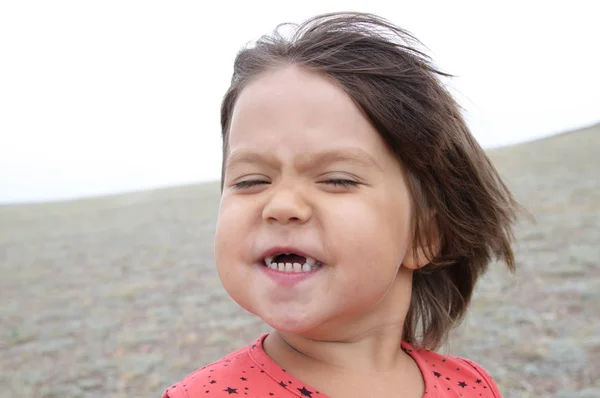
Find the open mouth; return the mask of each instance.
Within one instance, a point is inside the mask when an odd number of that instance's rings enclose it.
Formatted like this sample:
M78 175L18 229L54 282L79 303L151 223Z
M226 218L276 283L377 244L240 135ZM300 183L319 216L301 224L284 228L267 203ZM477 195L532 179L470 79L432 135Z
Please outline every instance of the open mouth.
M264 259L265 265L271 269L283 272L297 273L314 271L322 266L322 263L312 258L303 256L293 253L281 253L273 256L268 256Z

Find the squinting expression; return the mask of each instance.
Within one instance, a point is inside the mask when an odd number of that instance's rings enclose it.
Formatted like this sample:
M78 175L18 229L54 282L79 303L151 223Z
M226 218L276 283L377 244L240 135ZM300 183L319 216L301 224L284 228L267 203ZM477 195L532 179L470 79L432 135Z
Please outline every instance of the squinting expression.
M410 274L398 271L413 266L411 256L411 203L401 167L378 134L351 99L326 77L294 66L263 73L249 83L238 98L233 113L228 137L229 151L226 159L224 183L215 239L215 256L218 273L225 288L236 302L277 330L316 336L326 332L379 319L395 308L393 301L410 295ZM279 253L297 255L277 257Z

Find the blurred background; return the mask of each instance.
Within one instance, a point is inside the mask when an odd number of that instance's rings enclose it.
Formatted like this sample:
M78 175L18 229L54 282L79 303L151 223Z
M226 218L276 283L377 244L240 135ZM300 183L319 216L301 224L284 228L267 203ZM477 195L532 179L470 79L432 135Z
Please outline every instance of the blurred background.
M327 0L285 3L270 1L209 3L137 1L25 1L0 3L0 380L0 397L159 396L164 388L199 367L251 341L268 328L236 306L221 287L213 265L212 244L218 200L221 157L219 106L231 76L233 59L240 48L284 22L299 22L318 13L334 11L374 12L411 31L423 42L438 67L456 77L446 82L462 106L473 133L534 219L522 218L517 229L517 273L511 276L502 263L494 265L479 287L469 316L444 348L447 353L470 357L491 371L506 397L600 397L600 310L597 303L600 298L600 55L596 49L600 33L596 2L530 1L526 2Z

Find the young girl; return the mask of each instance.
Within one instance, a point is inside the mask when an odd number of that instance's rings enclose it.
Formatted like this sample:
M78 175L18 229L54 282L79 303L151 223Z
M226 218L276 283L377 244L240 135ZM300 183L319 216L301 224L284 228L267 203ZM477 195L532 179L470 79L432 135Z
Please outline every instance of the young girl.
M237 54L231 86L224 98L221 115L223 142L222 194L215 240L215 264L224 287L238 304L263 320L275 330L258 338L255 342L197 371L165 390L163 398L244 396L255 397L501 397L497 386L486 371L470 360L434 353L465 313L476 282L495 257L515 268L510 243L517 204L470 133L456 103L438 80L440 75L407 32L372 14L346 13L318 16L300 25L290 39L276 33Z

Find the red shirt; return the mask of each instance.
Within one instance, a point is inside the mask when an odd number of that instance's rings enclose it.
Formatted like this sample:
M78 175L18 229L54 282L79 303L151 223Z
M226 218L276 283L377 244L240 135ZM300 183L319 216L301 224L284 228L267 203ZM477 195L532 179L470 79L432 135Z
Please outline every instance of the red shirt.
M264 334L252 344L236 351L215 362L204 367L190 374L180 382L166 389L162 398L186 398L243 396L257 398L271 397L290 398L294 397L327 398L327 396L293 377L272 360L265 352L262 344L267 334ZM441 355L431 351L419 349L402 341L402 349L414 359L421 371L425 384L424 397L502 398L498 388L488 373L476 363L466 359Z

